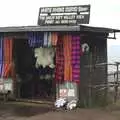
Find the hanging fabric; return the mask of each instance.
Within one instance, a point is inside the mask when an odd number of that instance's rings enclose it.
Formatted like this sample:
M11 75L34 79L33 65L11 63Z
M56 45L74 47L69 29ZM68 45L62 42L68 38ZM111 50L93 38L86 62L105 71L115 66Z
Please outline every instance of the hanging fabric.
M3 58L3 66L2 73L2 77L9 77L10 74L12 69L12 46L13 42L12 39L5 37L4 40L3 53L4 51Z
M50 31L48 34L48 47L52 46L52 35Z
M51 37L51 42L52 46L56 46L57 45L58 37L58 33L56 32L52 32Z
M28 42L31 48L32 47L39 47L44 45L44 33L42 32L28 32Z
M56 82L59 82L57 83L65 81L64 80L64 56L63 43L63 36L61 35L62 36L58 36L58 39L56 49L56 63L55 74L55 78Z
M3 63L3 34L0 34L0 77L2 75L2 71Z
M72 79L74 82L78 82L79 84L80 80L80 57L81 53L80 40L80 36L72 36Z
M64 47L64 80L67 81L72 81L72 70L71 57L71 44L72 36L68 34L66 35L64 35L63 43Z
M44 46L47 46L48 44L48 32L44 32Z
M2 77L6 76L5 75L6 70L8 67L8 63L7 65L8 59L7 60L8 56L8 41L5 37L4 39L4 41L3 46L4 44L3 49L3 64Z

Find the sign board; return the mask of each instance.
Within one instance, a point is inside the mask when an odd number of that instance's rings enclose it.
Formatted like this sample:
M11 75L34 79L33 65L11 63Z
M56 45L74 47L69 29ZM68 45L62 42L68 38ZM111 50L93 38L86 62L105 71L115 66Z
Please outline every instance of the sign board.
M40 8L39 13L38 21L38 25L72 25L85 24L89 24L90 12L90 5L81 5L79 6L70 6L54 7L44 7Z
M12 79L7 78L9 79L1 79L0 77L0 92L12 91L11 92L13 91L13 83Z
M60 89L59 93L60 97L75 97L75 90L73 89Z
M66 89L60 89L59 93L60 97L67 97L68 93L68 90Z
M68 97L75 97L75 90L73 89L69 89L68 92Z

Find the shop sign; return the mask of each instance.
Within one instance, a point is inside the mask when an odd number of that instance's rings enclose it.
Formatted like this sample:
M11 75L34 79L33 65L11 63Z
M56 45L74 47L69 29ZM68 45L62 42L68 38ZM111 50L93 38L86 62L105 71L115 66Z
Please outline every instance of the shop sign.
M60 89L59 93L60 97L75 97L75 90L73 89Z
M90 5L82 5L80 6L70 6L54 7L44 7L40 8L39 13L38 21L38 25L70 25L85 24L89 24L90 12Z
M0 79L0 92L3 91L13 91L13 83L11 79Z
M68 97L75 97L75 90L73 89L69 89L68 92Z
M60 97L67 97L68 93L68 89L60 89L59 93Z

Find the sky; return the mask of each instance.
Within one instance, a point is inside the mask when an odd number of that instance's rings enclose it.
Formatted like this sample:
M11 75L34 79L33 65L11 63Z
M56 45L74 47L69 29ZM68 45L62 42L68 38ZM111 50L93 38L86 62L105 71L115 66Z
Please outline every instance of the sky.
M1 0L0 3L0 26L24 26L33 25L37 25L38 15L40 6L41 7L58 6L79 5L90 4L91 6L90 24L89 25L102 27L106 27L120 29L120 0ZM120 45L120 34L117 34L117 40L108 39L108 55L112 45Z

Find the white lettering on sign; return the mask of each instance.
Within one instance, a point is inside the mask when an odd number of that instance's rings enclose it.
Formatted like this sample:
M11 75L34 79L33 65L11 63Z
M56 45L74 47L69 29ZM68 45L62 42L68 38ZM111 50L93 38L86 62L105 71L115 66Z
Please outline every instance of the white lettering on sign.
M56 22L55 20L55 24L60 24L60 21L57 20Z
M65 18L63 19L75 19L75 15L67 15L63 17Z
M69 20L69 23L72 24L76 24L77 21L75 20Z
M77 12L77 7L66 7L65 10L65 12Z
M68 20L61 20L61 23L64 24L68 24Z
M52 8L41 8L41 13L51 13L52 12Z
M53 24L54 22L54 20L45 20L45 24Z
M54 19L62 19L64 17L59 15L58 17L58 15L54 17L56 18Z
M75 19L84 19L84 15L78 15L76 16L77 18Z
M55 16L46 16L46 19L55 19Z
M54 13L64 12L64 7L60 7L56 8L53 8L52 11Z
M79 7L78 10L79 12L88 11L88 7Z
M38 24L41 25L45 25L45 24L49 25L50 23L50 25L53 24L53 25L58 24L56 25L60 24L60 25L64 24L68 25L69 24L89 24L90 12L90 5L82 5L80 6L69 6L53 7L46 7L40 8L39 16L40 16L38 20Z

